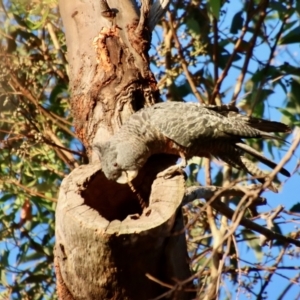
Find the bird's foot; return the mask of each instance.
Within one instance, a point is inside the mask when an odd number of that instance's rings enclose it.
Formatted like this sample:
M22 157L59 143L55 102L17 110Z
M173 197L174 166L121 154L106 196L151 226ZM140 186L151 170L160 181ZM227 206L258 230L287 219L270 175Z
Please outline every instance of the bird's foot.
M157 174L157 178L162 177L165 179L171 178L177 174L184 175L184 166L178 165L175 165L171 166L165 170Z

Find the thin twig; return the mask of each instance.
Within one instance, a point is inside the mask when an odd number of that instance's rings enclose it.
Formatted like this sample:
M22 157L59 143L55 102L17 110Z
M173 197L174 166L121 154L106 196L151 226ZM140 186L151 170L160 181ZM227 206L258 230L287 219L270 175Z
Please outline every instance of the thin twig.
M221 234L217 226L214 218L213 211L211 206L207 206L206 212L207 216L207 220L213 237L213 249L217 251L212 251L212 264L210 265L211 277L210 283L207 289L207 293L203 300L210 299L215 299L217 292L217 285L219 265L221 248L220 247L220 241L222 238ZM205 178L206 186L210 186L212 181L211 178L210 159L205 157Z
M239 298L239 296L242 284L242 270L241 263L239 259L237 259L238 275L238 287L237 289L236 300L240 299ZM238 258L240 257L239 252L239 250L235 235L232 235L233 243L235 248L236 254L236 258Z
M211 162L210 158L205 158L205 184L206 186L210 186L212 185L211 172L211 167L210 162Z
M37 196L53 202L57 202L57 199L55 198L49 197L44 195L44 194L34 191L31 189L23 185L16 180L9 179L5 179L7 180L1 182L6 183L7 183L18 186L19 187L23 190L29 194L29 196Z
M285 296L289 290L295 283L296 282L298 282L300 276L298 275L296 275L292 281L292 282L289 283L281 293L278 297L277 300L281 300L284 299ZM296 299L300 298L298 297L296 298L294 299Z
M180 42L179 41L177 34L174 27L174 22L172 14L169 12L168 11L168 16L170 24L170 26L174 40L175 46L177 49L179 58L182 65L182 67L192 91L199 102L203 104L205 103L203 99L197 89L191 74L188 69L188 65L183 54Z
M243 190L239 187L230 188L206 187L197 187L199 188L188 189L183 200L183 203L191 202L193 198L196 199L202 198L209 199L204 206L206 209L206 205L211 205L215 209L228 218L236 220L237 217L240 218L236 215L241 211L238 209L236 209L236 213L225 204L216 199L223 195L240 195L244 193L247 197L252 197L254 200L256 192L251 190L243 189ZM241 218L239 223L247 228L266 236L268 240L276 240L280 241L284 243L290 243L296 245L300 247L300 241L282 235L257 224L246 218ZM251 205L251 201L249 201L248 205ZM243 200L239 203L242 205ZM212 191L215 190L215 192Z
M271 279L274 273L274 271L272 271L266 276L264 276L265 280L264 279L264 283L260 290L258 294L258 300L264 299L262 297L264 291L270 282ZM283 258L284 255L287 248L286 245L281 251L276 260L275 264L273 264L274 269L276 270L279 264Z
M277 240L282 242L285 243L293 244L299 247L300 247L300 241L282 235L274 231L268 229L255 223L248 219L244 218L242 218L240 222L240 225L242 225L247 228L259 233L265 236L270 240ZM212 204L213 208L220 212L220 213L225 215L230 219L234 218L233 217L235 212L227 206L221 202L219 201L214 201Z
M262 4L262 8L260 14L260 16L257 23L252 37L249 42L249 47L248 47L244 63L239 77L238 78L237 82L231 102L231 105L235 103L241 90L243 82L245 78L249 63L253 53L254 48L256 44L256 41L261 29L263 23L265 19L267 14L266 12L268 5L269 1L268 0L264 0Z
M224 187L210 186L193 186L186 189L184 199L183 197L182 205L186 205L186 204L191 202L196 199L202 198L205 199L209 199L215 196L214 200L222 196L243 196L246 192L251 192L261 186L262 185L255 185L246 187L238 186L234 186L235 184L230 183L229 185ZM265 203L265 198L260 197L259 196L257 200L262 201L260 202Z
M219 93L223 82L226 77L236 55L242 43L244 37L248 30L248 26L250 21L251 21L251 16L248 12L247 17L247 18L245 22L245 25L243 26L241 34L238 40L237 40L232 53L228 60L226 65L223 71L217 81L214 87L213 91L211 95L210 103L214 103L216 97ZM249 8L251 5L251 3L249 3Z
M214 70L214 76L215 84L217 84L218 78L219 77L218 72L219 63L218 42L218 23L216 18L214 16L213 21L213 27L214 39L213 52ZM210 102L209 102L209 104L215 104ZM211 100L215 100L213 99L208 99Z
M289 160L290 160L300 143L300 129L298 128L296 128L294 132L295 136L294 140L291 146L288 151L279 163L268 176L266 179L265 183L262 186L259 192L259 194L266 188L269 186L274 179L277 174Z
M62 153L64 162L72 169L79 166L78 162L75 159L72 154L68 151L64 150L65 148L60 139L54 134L52 130L48 129L45 130L45 134L51 141L55 142L53 143L59 147L60 148L54 148L56 152L60 151Z
M274 54L277 47L279 41L284 30L284 28L288 19L288 15L285 15L280 28L276 36L275 41L272 47L271 48L269 57L265 67L263 71L262 78L257 89L256 97L255 98L251 107L249 114L250 116L252 113L254 108L259 100L262 90L263 87L266 82L266 75L268 72L270 68L272 59L274 58Z
M76 138L75 134L67 127L62 124L70 125L70 123L63 118L60 117L50 112L41 105L40 105L38 101L32 94L32 93L21 84L18 79L15 75L11 74L10 77L10 82L9 82L16 91L20 92L23 96L29 100L39 109L41 113L43 113L49 118L53 121L54 121L57 126L62 130L69 134L71 137Z

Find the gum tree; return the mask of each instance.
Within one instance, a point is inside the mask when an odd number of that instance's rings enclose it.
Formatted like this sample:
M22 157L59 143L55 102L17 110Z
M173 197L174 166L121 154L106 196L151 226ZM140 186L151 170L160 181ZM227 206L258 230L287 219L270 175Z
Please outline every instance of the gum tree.
M299 125L299 63L292 53L294 44L299 44L298 4L293 2L267 1L249 1L237 7L234 2L208 1L174 1L168 7L168 1L157 1L152 5L146 1L137 4L133 1L60 1L59 6L61 21L56 3L49 0L40 3L15 1L3 3L1 38L1 237L1 292L7 297L36 299L53 298L56 292L52 267L53 257L55 262L57 293L61 299L146 299L153 298L192 299L195 291L200 299L213 299L219 292L222 298L227 290L219 287L234 284L239 296L246 292L261 300L272 287L272 278L280 275L288 280L282 288L282 296L293 290L292 283L297 282L297 260L293 266L285 264L284 257L295 257L298 233L289 223L298 221L299 205L296 198L285 207L268 207L262 194L266 187L250 187L244 174L219 163L215 158L189 161L186 178L179 175L170 179L156 178L156 174L176 162L176 157L159 155L151 158L131 187L108 181L101 171L101 164L93 150L94 142L108 140L133 112L162 100L189 101L218 105L229 102L237 106L246 114L273 119L279 118L278 106L284 121L294 127ZM277 141L262 143L251 141L251 147L264 150L279 162L278 149L284 149L282 164L292 158L293 163L289 164L294 177L298 176L294 155L300 136L295 132L289 146ZM256 255L249 260L242 256L244 244ZM54 255L54 211L56 207L56 237ZM281 95L282 101L274 100L274 95ZM276 171L270 174L277 180Z

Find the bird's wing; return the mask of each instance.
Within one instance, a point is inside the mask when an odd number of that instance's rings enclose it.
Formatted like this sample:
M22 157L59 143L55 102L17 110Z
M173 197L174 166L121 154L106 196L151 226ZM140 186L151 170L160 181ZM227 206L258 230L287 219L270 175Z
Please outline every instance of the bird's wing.
M273 138L273 136L258 129L251 125L251 118L238 114L232 110L223 114L195 103L166 102L164 103L160 103L153 106L153 111L150 118L151 125L157 129L167 137L182 146L187 147L191 146L193 142L207 138L209 139L214 138L218 139L222 138L227 139L238 140L241 138L245 138L266 137ZM255 119L254 124L258 127L259 122ZM263 121L267 124L270 121Z
M196 104L192 103L168 102L164 103L160 103L153 106L153 113L151 114L150 121L151 125L157 129L168 138L185 147L190 147L194 140L200 137L212 137L214 134L216 124L220 123L219 118L225 118L212 110L204 109Z

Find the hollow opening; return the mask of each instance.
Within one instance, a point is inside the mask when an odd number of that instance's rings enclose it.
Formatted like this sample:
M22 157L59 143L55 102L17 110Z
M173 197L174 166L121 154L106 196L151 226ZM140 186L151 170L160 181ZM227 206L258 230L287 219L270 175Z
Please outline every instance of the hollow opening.
M165 169L176 162L177 157L173 155L160 155L162 154L150 157L144 167L140 171L138 176L133 180L132 184L135 190L134 192L127 184L119 184L113 181L108 180L100 170L90 178L81 194L84 200L84 204L99 212L100 215L109 221L118 220L122 221L129 215L141 214L143 210L143 206L146 207L150 204L148 203L152 184L158 173Z

